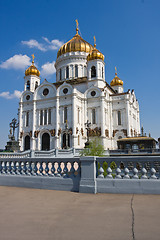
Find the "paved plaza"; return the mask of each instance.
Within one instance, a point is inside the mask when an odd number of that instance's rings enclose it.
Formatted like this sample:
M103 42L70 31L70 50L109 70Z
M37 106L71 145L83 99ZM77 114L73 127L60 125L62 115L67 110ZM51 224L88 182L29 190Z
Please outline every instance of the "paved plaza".
M118 240L116 239L125 240L135 239L138 240L160 240L160 235L159 219L160 217L160 195L133 195L129 194L125 195L119 194L85 194L48 190L43 190L22 188L6 187L0 187L0 201L1 205L0 214L0 240L56 240L99 240L106 239Z

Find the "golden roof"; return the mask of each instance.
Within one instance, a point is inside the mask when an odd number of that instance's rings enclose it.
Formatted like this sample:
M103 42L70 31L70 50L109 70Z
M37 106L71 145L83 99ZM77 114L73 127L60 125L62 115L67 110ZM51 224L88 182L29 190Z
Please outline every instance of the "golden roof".
M96 49L96 40L94 35L94 46L93 50L89 53L87 57L87 61L93 60L96 59L100 59L104 61L104 56L100 51Z
M113 80L111 81L110 85L113 86L123 86L123 82L117 75L117 70L115 66L115 76Z
M27 70L26 68L25 75L26 76L31 75L35 75L39 77L40 75L40 71L35 67L34 63L34 59L35 57L33 53L32 58L32 64Z
M78 25L78 21L75 22L77 22L77 26L76 30L77 32L75 36L61 47L60 48L57 54L57 58L63 54L67 53L68 52L78 52L76 51L90 53L93 48L93 46L86 41L79 35L78 30L79 32Z

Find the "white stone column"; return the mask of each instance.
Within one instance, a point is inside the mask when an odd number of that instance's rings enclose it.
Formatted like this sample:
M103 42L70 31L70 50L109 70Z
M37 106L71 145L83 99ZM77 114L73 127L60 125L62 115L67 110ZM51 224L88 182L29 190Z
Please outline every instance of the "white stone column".
M74 148L76 144L75 142L76 136L76 126L77 122L76 119L77 121L76 116L76 94L75 89L73 89L72 102L72 147Z
M59 138L58 134L59 126L59 120L60 122L59 117L59 96L57 96L56 99L56 119L55 134L55 148L59 148Z
M101 101L101 136L104 137L105 137L105 112L104 105L104 101L105 95L104 97L104 92L102 92Z
M130 127L130 122L129 109L129 99L127 99L126 102L126 124L127 132L127 136L131 136Z
M31 150L35 150L36 146L36 140L34 136L34 133L36 129L36 103L37 102L33 101L33 120L32 133L32 137L31 138L32 142L31 147L32 145Z

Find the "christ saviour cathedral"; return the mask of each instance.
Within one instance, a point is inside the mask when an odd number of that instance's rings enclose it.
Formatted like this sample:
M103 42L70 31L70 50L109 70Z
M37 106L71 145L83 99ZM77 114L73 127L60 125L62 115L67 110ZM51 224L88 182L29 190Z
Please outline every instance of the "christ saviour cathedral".
M58 49L57 58L55 63L56 73L56 82L50 84L46 79L40 83L40 72L36 67L34 63L34 56L33 54L32 64L25 72L24 91L22 94L19 105L19 136L20 150L48 150L55 149L72 148L83 149L87 140L87 136L91 140L98 136L105 149L117 149L117 140L127 137L135 137L140 135L139 105L135 95L134 90L125 92L123 86L123 82L119 77L116 70L114 78L110 82L106 82L105 73L105 67L104 56L96 47L96 42L93 46L82 38L79 33L78 25L77 23L76 33L74 37Z

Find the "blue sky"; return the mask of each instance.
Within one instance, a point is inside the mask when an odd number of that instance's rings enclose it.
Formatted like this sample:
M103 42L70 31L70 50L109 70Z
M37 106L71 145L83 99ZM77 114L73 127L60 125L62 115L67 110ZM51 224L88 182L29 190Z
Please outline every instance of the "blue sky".
M45 78L51 82L55 82L55 72L53 67L57 52L62 43L67 41L75 35L75 19L78 19L81 33L83 38L87 41L93 44L93 37L95 34L97 41L97 48L105 55L106 71L106 80L109 84L114 76L114 67L116 66L118 71L118 75L124 82L124 90L134 89L135 93L140 105L140 115L141 123L144 127L146 134L150 132L152 136L156 138L160 137L160 128L159 126L160 112L159 108L160 104L160 78L159 74L160 66L160 0L117 0L83 1L85 0L77 1L70 0L66 1L40 0L0 0L0 30L1 34L0 43L0 131L0 148L4 148L9 131L9 122L16 116L17 112L20 92L24 89L24 72L30 63L31 59L31 54L35 54L35 62L38 68L41 72L41 82Z

